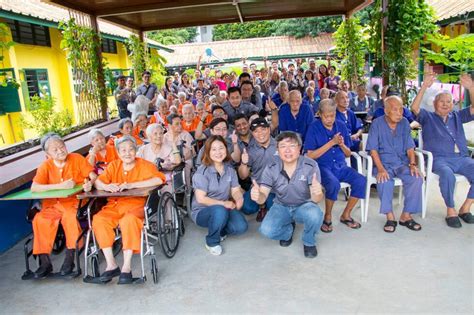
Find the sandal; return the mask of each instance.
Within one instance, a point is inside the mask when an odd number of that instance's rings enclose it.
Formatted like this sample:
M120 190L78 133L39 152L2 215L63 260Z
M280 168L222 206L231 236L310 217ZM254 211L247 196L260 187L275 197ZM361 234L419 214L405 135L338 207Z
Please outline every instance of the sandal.
M465 222L469 224L474 224L474 217L470 212L466 212L466 213L459 214L458 216Z
M397 221L393 220L387 220L386 224L384 225L383 230L387 233L391 233L395 232L397 225ZM393 227L393 230L388 229L386 229L390 227Z
M345 219L340 218L340 222L344 224L353 229L359 229L361 226L361 224L355 221L353 218Z
M417 223L417 222L412 219L409 219L409 220L402 222L403 221L399 221L399 224L402 226L404 226L411 230L416 231L420 231L421 229L421 225Z
M332 231L332 222L330 221L324 221L323 219L323 223L320 229L321 229L322 232L327 233L331 233ZM325 227L325 229L322 228Z

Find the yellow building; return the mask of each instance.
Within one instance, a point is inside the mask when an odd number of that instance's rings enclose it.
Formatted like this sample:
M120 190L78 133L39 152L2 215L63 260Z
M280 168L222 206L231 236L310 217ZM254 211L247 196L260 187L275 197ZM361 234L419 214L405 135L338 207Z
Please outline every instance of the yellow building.
M23 1L8 1L0 0L0 22L6 24L11 30L3 41L13 40L16 44L8 50L3 52L3 64L0 63L0 77L13 77L21 86L17 89L11 86L0 87L0 148L8 145L35 137L34 131L22 128L20 121L23 113L28 111L30 97L44 93L54 96L58 108L55 110L67 109L72 113L74 122L78 122L78 109L74 92L71 68L66 59L66 52L60 48L62 36L57 23L70 17L68 11L61 8L43 3L38 0L28 0L28 5ZM131 64L124 42L132 33L127 30L105 22L99 21L99 28L101 32L103 57L107 60L107 67L110 71L108 77L108 104L110 109L117 108L112 94L112 87L115 77L121 74L131 75ZM159 49L170 51L170 49L148 39L151 54L156 54Z

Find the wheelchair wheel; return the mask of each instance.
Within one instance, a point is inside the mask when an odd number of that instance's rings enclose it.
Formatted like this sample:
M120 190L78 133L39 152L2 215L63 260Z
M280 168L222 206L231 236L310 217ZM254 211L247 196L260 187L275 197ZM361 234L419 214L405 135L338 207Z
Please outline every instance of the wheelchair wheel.
M95 278L100 277L99 260L97 255L91 257L91 266L92 276Z
M120 238L114 241L112 248L113 252L113 256L115 257L119 254L122 249L122 239Z
M169 192L164 192L161 197L158 209L159 213L158 226L158 236L160 240L161 247L164 254L167 258L172 258L178 248L180 235L179 231L180 227L180 219L178 214L178 210L175 202L172 196Z
M60 224L58 227L57 233L55 238L53 246L52 253L56 255L62 252L65 247L66 242L65 235L62 225Z
M153 258L151 260L151 270L153 278L153 281L155 284L158 283L158 269L157 265L156 260L157 259Z
M180 215L179 218L179 235L180 237L184 236L185 232L184 215Z

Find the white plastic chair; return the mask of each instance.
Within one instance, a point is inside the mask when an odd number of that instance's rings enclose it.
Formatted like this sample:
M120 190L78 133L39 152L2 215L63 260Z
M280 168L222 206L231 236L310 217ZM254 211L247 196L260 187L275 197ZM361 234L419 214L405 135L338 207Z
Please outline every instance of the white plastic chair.
M365 176L363 170L361 157L355 152L351 152L351 156L356 160L357 168L357 172ZM366 204L366 200L364 199L360 199L361 216L361 220L363 220L364 213ZM351 188L350 184L346 182L340 182L341 187L340 190ZM350 157L346 157L346 163L350 168L351 166L351 161Z
M433 154L429 151L423 149L422 131L420 128L419 133L419 142L418 149L415 151L422 154L426 157L426 169L423 169L426 175L425 195L427 195L427 190L432 182L439 182L439 176L433 172ZM464 176L460 174L455 174L455 184L462 182L468 182L468 179ZM425 202L423 209L423 218L425 217L427 205ZM455 188L454 193L455 195Z
M364 151L360 151L359 154L366 163L364 163L365 167L364 169L367 180L366 197L365 207L364 211L363 222L367 222L368 218L368 214L370 197L370 189L372 184L377 184L376 176L373 176L373 159L368 153ZM400 178L394 177L394 183L395 187L399 187L398 205L401 205L403 196L403 186L402 182ZM426 210L426 182L424 178L423 182L422 193L422 218L424 218ZM417 158L418 167L422 174L425 168L424 157L420 152L415 151ZM363 148L365 148L365 144L363 144Z

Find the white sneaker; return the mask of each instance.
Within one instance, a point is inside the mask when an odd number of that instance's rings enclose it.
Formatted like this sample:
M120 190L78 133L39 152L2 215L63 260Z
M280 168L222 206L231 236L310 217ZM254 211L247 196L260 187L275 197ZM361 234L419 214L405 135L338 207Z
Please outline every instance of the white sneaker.
M213 255L218 256L222 254L222 249L221 245L218 245L211 247L206 244L205 246L208 251Z

